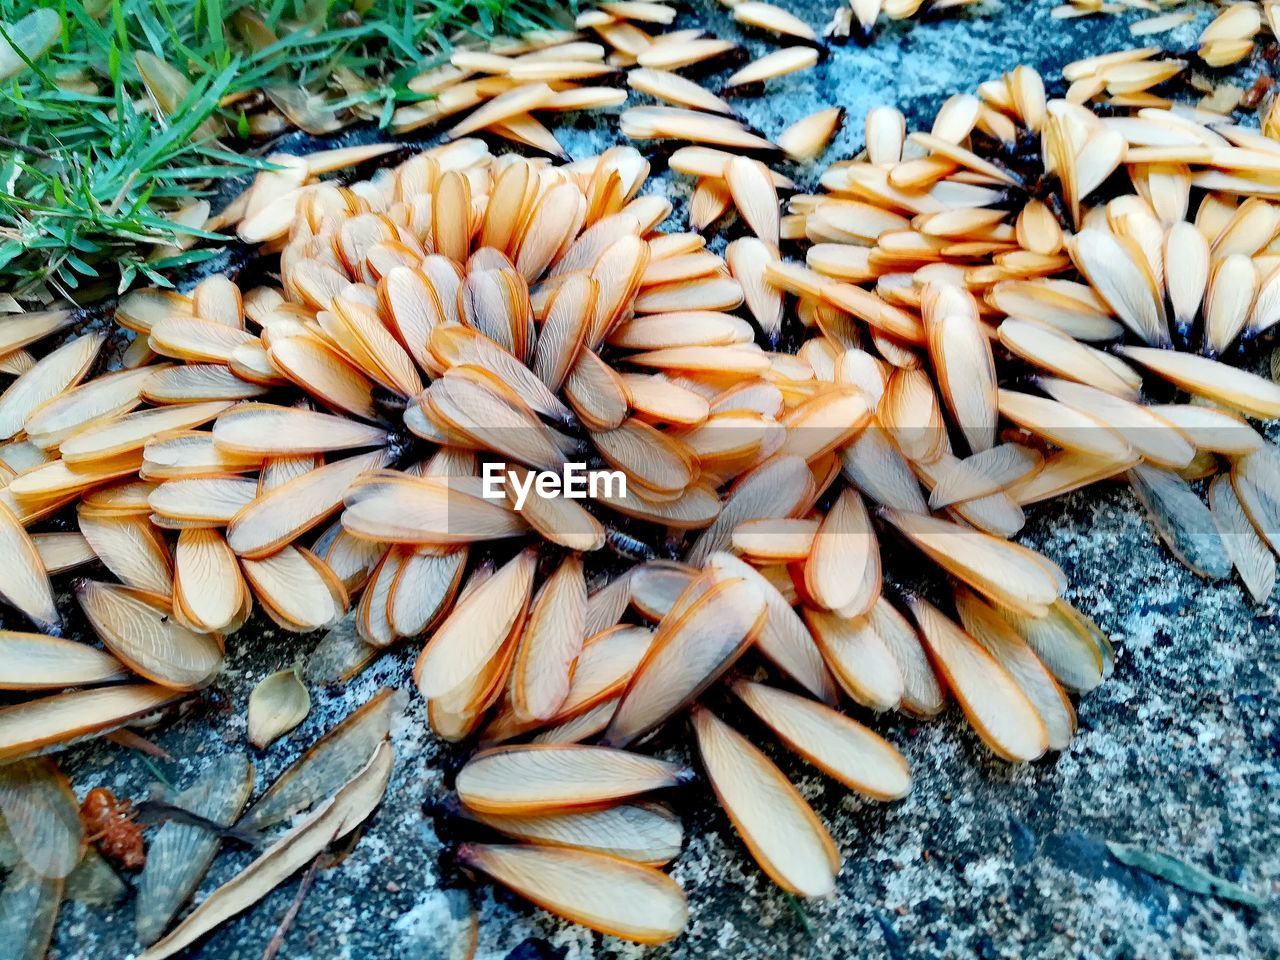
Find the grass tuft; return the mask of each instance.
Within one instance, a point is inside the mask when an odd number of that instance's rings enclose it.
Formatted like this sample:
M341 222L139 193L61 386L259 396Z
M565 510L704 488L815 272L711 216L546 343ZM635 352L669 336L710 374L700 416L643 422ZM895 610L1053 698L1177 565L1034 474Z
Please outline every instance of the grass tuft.
M209 193L215 181L265 166L254 154L255 123L273 104L262 91L307 91L310 105L335 127L357 119L387 122L395 106L422 98L407 89L407 81L461 36L485 37L547 26L565 5L543 0L0 0L0 63L11 60L16 69L0 85L0 289L28 302L64 298L80 304L140 283L168 286L167 272L211 256L209 249L186 249L196 242L220 240L218 234L173 222L170 215ZM56 10L63 27L49 49L34 49L29 16L44 7Z

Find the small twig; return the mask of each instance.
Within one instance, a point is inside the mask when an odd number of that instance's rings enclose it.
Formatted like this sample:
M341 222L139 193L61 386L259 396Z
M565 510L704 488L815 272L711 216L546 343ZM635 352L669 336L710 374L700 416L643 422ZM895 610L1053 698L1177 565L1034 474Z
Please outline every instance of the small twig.
M0 135L0 147L8 148L17 151L22 152L41 159L54 160L58 159L55 155L38 147L18 141L6 136Z
M288 932L300 911L301 906L317 872L321 860L327 852L327 846L313 860L303 877L298 890L290 906L281 920L265 950L261 960L273 960L281 949Z
M125 728L122 728L106 735L104 739L131 750L133 750L151 757L169 762L173 762L173 757L161 747L149 740Z

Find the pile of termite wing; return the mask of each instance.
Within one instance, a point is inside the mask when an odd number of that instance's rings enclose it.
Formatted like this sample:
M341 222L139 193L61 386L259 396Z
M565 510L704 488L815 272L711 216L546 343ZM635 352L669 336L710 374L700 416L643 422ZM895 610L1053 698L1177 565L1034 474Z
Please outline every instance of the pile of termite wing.
M73 870L119 881L97 852L136 866L127 812L99 796L83 824L72 788L46 754L98 735L146 746L130 729L213 682L255 609L289 632L326 629L306 677L345 681L397 644L418 649L414 681L436 736L482 748L460 770L446 808L489 839L461 845L456 857L554 913L646 944L677 937L688 919L684 892L661 868L680 854L681 822L650 794L707 781L751 855L780 887L798 896L832 895L842 858L821 820L774 763L704 704L739 700L789 749L853 791L887 802L907 794L911 774L897 749L854 719L873 710L934 717L953 699L991 752L1014 764L1068 747L1076 724L1071 698L1100 684L1114 659L1105 635L1062 597L1068 582L1053 560L1014 542L1027 506L1108 479L1130 483L1175 554L1204 577L1239 575L1259 601L1271 596L1280 537L1280 455L1246 420L1280 417L1280 385L1235 365L1280 316L1280 143L1203 109L1178 106L1150 90L1183 69L1140 49L1070 64L1068 96L1050 100L1038 75L1024 66L947 101L926 133L886 106L867 114L864 152L816 174L822 193L790 195L772 142L714 103L632 108L621 119L628 136L700 141L673 154L670 168L699 177L689 214L705 229L736 207L736 239L714 254L704 233L663 231L673 204L644 190L650 163L631 146L565 164L492 152L473 132L532 131L530 110L566 103L605 48L562 35L493 53L461 52L434 105L483 72L449 141L353 183L328 176L395 148L349 148L281 161L222 216L279 265L256 287L212 276L185 293L146 289L124 297L115 318L137 336L122 354L64 310L11 316L0 322L4 366L0 593L44 633L0 633L1 687L23 692L0 712L0 808L6 824L4 914L39 955ZM393 767L388 731L401 702L386 690L318 742L240 817L253 791L252 768L228 758L173 801L188 814L156 833L139 882L138 929L148 960L173 954L262 897L373 812ZM311 810L160 940L237 820L240 841ZM249 732L262 748L307 715L307 687L292 670L266 679L249 701ZM61 639L52 578L91 562L120 581L76 580L74 594L97 638ZM881 537L935 566L931 596L882 589ZM624 478L582 500L517 492L575 462ZM793 158L819 156L841 119L832 108L779 136ZM650 734L669 724L688 735L702 773L644 752ZM695 99L682 77L648 73L649 93ZM622 13L658 5L618 3L604 27L634 43ZM503 498L486 490L485 464L503 464Z

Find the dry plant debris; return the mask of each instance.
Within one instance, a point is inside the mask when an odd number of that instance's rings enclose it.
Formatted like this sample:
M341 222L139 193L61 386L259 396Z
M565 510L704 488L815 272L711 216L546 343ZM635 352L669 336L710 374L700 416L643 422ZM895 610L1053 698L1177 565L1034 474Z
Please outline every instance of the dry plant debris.
M678 937L688 917L683 891L661 868L680 854L682 824L655 796L698 780L695 769L642 752L653 730L688 719L702 772L751 855L781 888L798 896L831 896L842 859L820 818L770 758L716 714L737 699L789 749L853 791L889 803L910 791L911 773L898 750L844 708L934 717L954 698L982 743L1011 764L1068 748L1077 721L1071 699L1101 684L1114 662L1107 636L1063 598L1067 578L1053 560L1015 542L1028 506L1104 480L1128 482L1175 555L1202 577L1239 575L1259 602L1272 595L1280 536L1280 455L1248 421L1280 417L1280 386L1237 362L1280 318L1280 147L1272 137L1160 95L1186 66L1146 48L1071 63L1060 99L1025 65L947 100L926 132L886 105L864 117L865 150L820 172L821 193L804 194L769 162L820 157L844 116L835 105L768 139L739 120L726 100L675 72L728 49L697 31L647 32L675 20L663 3L614 2L583 14L578 25L605 42L547 33L456 54L451 64L414 82L439 96L396 113L401 129L451 121L441 144L357 181L328 176L392 152L385 144L284 158L218 217L280 263L274 282L242 286L213 275L186 293L143 289L121 300L116 319L137 337L102 363L104 339L63 310L19 315L0 325L0 352L14 380L0 398L4 598L42 632L0 634L7 687L30 697L0 711L0 808L21 867L3 895L34 903L25 942L44 949L66 879L95 838L49 753L154 716L214 680L232 636L258 608L286 631L328 630L302 674L310 682L348 681L388 648L423 637L413 678L435 735L482 746L457 775L449 815L515 841L463 843L456 859L570 920L645 944ZM167 957L260 898L372 812L392 770L388 730L402 703L387 689L312 746L239 820L255 832L312 811L144 954ZM643 191L650 163L629 145L563 164L490 151L478 131L562 155L537 114L620 102L592 79L625 68L630 87L677 105L628 108L619 121L629 138L677 140L670 169L695 178L690 232L664 232L671 201ZM157 942L203 873L252 792L253 770L241 759L181 795L196 822L167 824L153 840L137 917L140 940ZM482 466L506 462L518 482L579 460L624 474L627 492L593 490L591 500L485 495ZM249 705L252 740L263 747L306 715L307 692L293 669L265 680ZM51 576L97 560L121 582L77 580L75 595L103 648L61 638ZM937 566L951 596L885 589L884 538ZM740 70L729 94L811 62L811 46ZM763 3L738 7L740 21L808 41L800 27ZM718 254L702 234L733 207L742 229ZM80 533L41 533L41 520L74 511Z

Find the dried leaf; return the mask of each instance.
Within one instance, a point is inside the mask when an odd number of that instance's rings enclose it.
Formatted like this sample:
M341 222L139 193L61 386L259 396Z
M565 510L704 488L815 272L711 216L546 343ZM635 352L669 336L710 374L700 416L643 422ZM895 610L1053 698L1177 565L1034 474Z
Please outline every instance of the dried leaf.
M1136 868L1195 893L1213 896L1243 904L1256 910L1263 910L1269 905L1269 899L1258 895L1234 883L1222 879L1160 851L1149 851L1133 845L1107 841L1106 845L1110 854L1123 864Z

